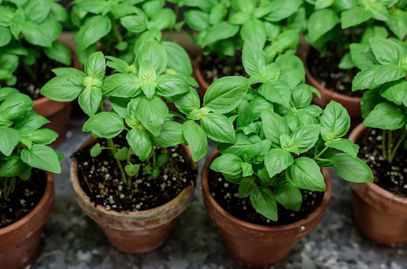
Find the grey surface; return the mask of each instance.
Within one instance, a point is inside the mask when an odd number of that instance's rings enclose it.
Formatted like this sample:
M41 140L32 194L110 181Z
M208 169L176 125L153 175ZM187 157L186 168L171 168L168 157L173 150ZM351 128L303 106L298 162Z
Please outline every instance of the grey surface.
M81 120L73 120L71 124L67 139L59 148L65 153L65 159L63 163L63 174L56 177L56 201L54 210L46 226L42 252L32 269L145 269L207 269L211 268L224 269L241 268L229 256L223 246L215 226L208 217L203 206L199 187L193 202L182 216L176 228L165 245L158 250L148 254L140 255L129 255L121 253L111 247L98 227L82 213L76 204L69 179L69 168L70 156L88 136L80 132ZM307 269L328 268L349 269L353 268L368 269L398 269L407 268L407 246L381 247L361 237L352 220L350 188L345 183L333 178L333 196L328 209L321 223L313 233L298 243L291 256L283 263L271 268L300 268Z

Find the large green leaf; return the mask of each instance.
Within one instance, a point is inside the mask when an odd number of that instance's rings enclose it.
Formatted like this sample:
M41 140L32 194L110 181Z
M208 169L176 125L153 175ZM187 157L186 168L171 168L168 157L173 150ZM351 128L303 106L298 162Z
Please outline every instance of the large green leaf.
M324 111L320 119L321 129L321 135L325 141L329 141L346 135L350 127L350 117L346 109L341 105L335 101L331 101L327 106Z
M265 157L265 166L267 170L270 177L271 178L280 173L286 169L293 164L294 160L292 156L291 157L291 153L283 149L276 148L270 150Z
M291 185L298 188L314 191L325 191L326 187L324 177L321 172L320 168L315 161L307 157L300 157L293 162L295 163L287 169L286 176Z
M110 31L112 26L109 18L101 15L96 15L87 19L75 36L75 40L78 50L84 50L97 42L102 38L106 36Z
M208 137L218 142L224 143L228 143L233 144L236 139L235 135L235 131L232 123L226 116L218 114L211 113L206 115L202 117L201 122L202 126L206 133Z
M149 136L146 132L136 129L131 129L126 136L127 141L129 144L134 153L138 156L141 161L144 161L148 159L153 149L152 141L151 140Z
M333 166L334 166L339 176L344 179L351 182L360 183L372 182L375 179L371 170L365 162L357 158L353 157L348 154L344 153L340 153L335 155L332 159Z
M189 120L190 121L186 121L183 125L183 132L185 140L186 140L189 147L191 149L192 157L194 161L198 161L203 158L207 154L208 148L208 144L205 132L200 126L193 121Z
M17 145L18 144L20 139L20 135L19 131L16 130L8 127L1 127L0 125L0 152L6 156L10 156L14 149Z
M21 153L21 159L27 164L32 167L47 171L54 173L61 173L61 168L58 156L55 151L51 148L47 146L34 144L30 149L23 149Z
M388 130L396 130L401 128L405 126L407 122L407 116L405 112L400 108L391 103L387 102L383 102L375 106L373 110L369 113L367 117L364 121L364 123L367 127L383 129Z
M92 116L87 120L83 126L83 132L89 132L96 136L96 137L110 139L115 137L121 133L124 129L124 123L121 117L115 113L111 112L102 112Z

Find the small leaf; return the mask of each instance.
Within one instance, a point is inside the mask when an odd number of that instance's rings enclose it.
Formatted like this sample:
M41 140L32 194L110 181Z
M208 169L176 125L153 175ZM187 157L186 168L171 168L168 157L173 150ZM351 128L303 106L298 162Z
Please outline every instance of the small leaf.
M324 177L321 172L319 167L315 161L307 157L300 157L293 162L295 163L287 169L286 176L291 185L295 187L312 191L325 191L326 187Z
M269 175L271 179L272 178L286 169L293 164L294 160L290 152L286 151L287 150L275 148L270 150L265 157L265 165L267 169Z
M375 106L373 110L368 115L366 119L364 120L364 124L368 127L381 129L388 130L396 130L401 128L406 125L407 121L407 115L398 107L388 102L384 102Z
M274 221L278 221L278 215L277 202L275 197L271 191L271 190L265 187L263 188L257 188L252 191L250 195L250 200L253 206L256 211L257 212L265 217Z
M19 142L20 138L20 134L18 131L11 128L5 127L0 126L0 152L6 156L10 156L14 149L16 147Z
M197 161L201 159L205 156L206 156L208 149L208 144L205 132L204 131L200 126L190 119L189 121L186 121L183 125L183 131L184 137L192 153L192 157L194 161Z
M336 149L344 152L350 155L351 156L356 158L359 151L359 145L355 144L350 140L348 139L344 139L340 138L338 139L332 140L325 143L326 146L330 148Z
M124 125L123 121L121 117L115 113L111 112L101 112L90 117L85 123L83 127L83 132L89 132L96 136L96 137L110 139L115 137L121 133L124 129Z
M101 146L99 143L97 143L91 148L90 153L91 157L95 158L96 157L101 154L102 151Z
M329 141L346 135L350 127L350 117L346 109L341 105L335 101L331 101L327 106L324 111L320 119L321 129L321 135L325 141Z
M127 134L126 139L134 153L138 156L141 161L144 161L148 159L151 154L153 150L153 146L151 140L151 139L147 133L143 131L135 129L133 129Z
M373 174L371 170L365 162L357 158L351 156L345 153L341 153L335 155L332 159L333 164L339 176L346 180L351 182L360 183L373 182L374 178Z
M232 123L226 116L218 114L211 113L202 117L201 122L202 126L206 133L208 137L218 142L224 143L228 143L233 144L236 139L235 135L235 131Z

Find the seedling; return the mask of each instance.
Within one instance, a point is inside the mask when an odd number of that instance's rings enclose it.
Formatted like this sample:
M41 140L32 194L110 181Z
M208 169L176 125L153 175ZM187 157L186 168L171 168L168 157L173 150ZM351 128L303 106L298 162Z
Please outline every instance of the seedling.
M47 146L49 144L56 140L58 135L52 130L40 127L49 122L47 119L39 115L33 111L33 102L29 97L20 93L15 89L11 88L0 88L0 199L8 199L15 189L17 180L27 180L31 179L31 172L33 168L56 173L61 173L60 159L63 157L60 153Z
M403 145L407 150L407 79L407 42L394 39L377 38L372 40L367 44L351 44L351 56L357 67L361 70L356 76L353 81L353 91L365 90L362 100L362 115L364 118L364 124L368 127L382 129L382 141L383 157L391 163Z
M132 1L120 0L116 1L98 0L75 0L73 7L72 18L74 23L79 27L79 31L75 34L75 41L79 59L82 64L86 63L87 58L94 52L98 50L102 51L107 55L111 55L122 59L129 63L135 62L135 55L140 54L143 49L142 44L151 40L159 41L166 53L168 59L161 59L168 63L168 67L180 72L191 74L192 70L188 55L182 47L176 43L162 40L162 31L166 30L175 31L180 27L176 22L176 15L173 10L165 7L165 0L142 0Z
M53 60L64 65L71 65L71 51L63 44L56 41L62 30L62 23L67 21L68 15L65 9L55 0L25 0L19 1L5 0L0 2L0 62L2 63L0 67L0 84L5 85L12 85L16 84L17 78L15 72L21 63L33 81L37 81L37 70L33 70L32 65L45 55L49 59Z
M108 150L117 162L117 166L121 173L123 182L130 186L139 173L148 174L153 178L157 178L160 172L160 168L165 165L169 157L165 154L157 156L157 148L166 148L184 144L188 145L192 153L193 160L197 161L207 155L207 136L217 141L233 143L235 139L235 134L231 119L224 115L235 109L239 104L248 88L248 79L241 77L231 77L221 79L212 85L204 99L202 108L196 90L197 84L190 76L167 69L167 56L165 50L160 51L155 49L159 46L158 41L148 41L134 63L129 64L122 60L109 56L105 58L101 52L96 52L91 55L85 65L84 72L70 68L61 68L55 70L56 77L47 83L42 90L43 95L58 101L71 101L78 98L79 104L86 114L90 117L83 126L83 130L100 139L104 139L106 146L95 144L91 150L91 156L97 156L102 150ZM115 144L115 138L121 134L125 135L128 145L122 146ZM141 171L139 162L148 162L153 164ZM174 103L179 112L170 112L168 105ZM106 66L110 67L115 72L106 76ZM108 111L104 103L109 99L112 109ZM134 163L132 156L136 156L138 161Z
M243 51L243 62L247 73L251 75L250 80L252 87L248 92L238 109L236 124L236 143L217 143L221 154L211 163L211 169L221 173L229 182L239 185L239 194L241 198L250 198L251 203L257 212L274 221L278 220L278 203L288 209L297 211L301 208L302 200L301 189L322 192L327 188L321 171L321 167L334 167L340 177L352 182L373 182L372 172L364 162L357 158L359 147L345 137L350 127L350 118L345 109L338 103L332 102L323 110L319 107L311 104L313 94L319 94L316 89L304 84L304 69L299 58L290 54L281 55L273 62L267 62L262 46L254 43L245 43Z
M288 48L295 49L298 43L298 32L304 28L305 9L302 9L302 0L276 0L256 1L239 0L225 1L221 0L201 1L195 1L181 0L172 2L178 2L178 5L188 7L184 14L188 26L199 33L196 38L196 43L202 47L206 53L215 53L220 56L234 56L238 50L242 49L243 41L255 41L264 44L268 41L271 41L271 45L266 48L270 54L276 56L282 51Z

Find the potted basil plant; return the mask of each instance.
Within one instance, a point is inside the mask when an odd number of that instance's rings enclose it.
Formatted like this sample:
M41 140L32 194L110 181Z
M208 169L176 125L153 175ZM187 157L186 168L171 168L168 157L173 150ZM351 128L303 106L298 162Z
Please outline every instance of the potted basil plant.
M274 58L286 50L296 50L299 40L298 34L305 26L305 11L302 7L302 0L296 0L289 1L281 0L252 1L238 0L228 1L213 0L200 3L194 1L183 1L186 7L184 15L187 25L196 32L195 42L202 47L203 54L198 56L193 63L195 76L199 82L202 96L210 83L219 78L232 75L246 75L241 60L243 41L248 40L265 44L267 42L266 52L269 58Z
M38 113L48 118L51 123L47 126L59 133L59 138L56 142L62 141L65 136L70 114L70 105L54 102L40 95L40 89L52 76L51 70L56 67L72 65L72 53L68 47L56 39L61 35L62 28L62 24L68 20L68 13L56 0L46 1L13 1L7 0L0 3L0 16L2 19L0 23L0 61L2 64L0 68L0 86L14 86L23 93L29 95L34 101L34 110Z
M252 81L252 86L235 115L236 143L216 143L218 149L211 153L204 166L202 176L202 186L205 204L210 216L219 227L226 246L231 254L238 262L252 267L261 268L275 264L287 257L296 243L315 228L320 221L328 204L332 190L328 167L334 167L338 175L348 181L361 183L373 181L373 175L366 163L357 157L359 147L345 137L350 127L350 118L345 109L338 103L332 102L323 110L312 103L312 95L318 92L304 82L304 72L301 81L291 86L285 81L288 70L281 69L274 63L268 63L274 67L276 75L264 82ZM247 72L263 69L264 53L261 46L251 43L245 43L243 54L243 61ZM262 74L255 71L250 79ZM284 56L297 57L292 55Z
M308 50L305 61L308 82L319 90L322 95L320 99L315 99L314 102L321 106L326 106L332 99L345 106L353 119L359 122L361 117L360 104L361 93L352 91L352 81L357 72L357 60L350 56L349 47L350 43L368 43L371 37L386 37L391 34L401 39L405 38L407 31L406 1L393 1L389 2L379 1L307 1L313 4L308 4L307 27L305 34L305 40L312 46Z
M49 121L33 111L33 103L30 97L13 88L0 88L0 264L0 268L16 269L25 268L33 263L39 253L42 231L52 208L54 197L54 186L52 173L61 173L60 161L61 154L52 149L48 145L57 139L58 134L49 129L40 128Z
M394 39L377 38L371 40L369 44L351 44L351 56L359 59L360 71L353 80L353 90L358 91L363 90L362 107L363 123L354 129L350 138L360 145L362 157L374 171L375 182L364 185L352 185L353 193L353 205L355 218L363 233L369 238L382 244L407 243L407 232L405 228L407 224L407 185L405 177L407 170L406 165L407 143L407 101L406 97L407 89L407 42Z
M97 222L114 246L123 251L132 253L147 252L162 245L174 226L177 218L186 208L193 197L196 174L196 162L207 155L207 137L220 141L233 141L234 131L231 120L224 115L234 109L247 90L248 84L244 78L231 78L209 94L202 108L192 78L182 73L178 74L167 68L166 55L160 55L154 50L156 41L147 41L141 55L137 55L135 63L129 64L122 60L96 52L91 55L85 65L84 72L72 69L61 69L56 72L57 76L48 82L42 89L42 94L56 100L73 100L78 98L80 106L89 117L82 129L93 136L75 153L71 168L71 179L79 205L86 214ZM175 104L179 112L169 112L168 104ZM112 71L106 70L107 65ZM239 83L232 83L236 79Z

